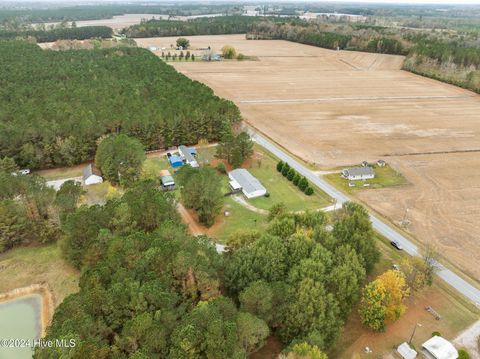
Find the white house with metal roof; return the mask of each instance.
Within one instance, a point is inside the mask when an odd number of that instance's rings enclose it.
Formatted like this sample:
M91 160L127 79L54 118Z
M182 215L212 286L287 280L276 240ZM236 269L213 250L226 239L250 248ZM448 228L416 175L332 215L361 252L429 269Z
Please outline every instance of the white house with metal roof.
M188 164L192 167L199 167L199 165L196 159L192 153L196 153L195 149L190 149L183 145L180 145L178 149L181 156L187 164Z
M454 346L447 340L440 336L434 336L422 344L422 355L427 359L458 359L458 352Z
M404 359L415 359L417 356L417 352L413 349L412 349L408 343L405 342L403 343L397 347L397 353Z
M367 166L365 167L356 167L344 169L341 173L343 177L349 180L363 180L372 179L375 177L375 173L372 167Z
M241 189L242 193L249 199L259 197L265 195L267 192L266 188L261 184L259 180L252 175L248 170L241 168L230 171L228 174L230 181L230 186L232 190L237 190Z

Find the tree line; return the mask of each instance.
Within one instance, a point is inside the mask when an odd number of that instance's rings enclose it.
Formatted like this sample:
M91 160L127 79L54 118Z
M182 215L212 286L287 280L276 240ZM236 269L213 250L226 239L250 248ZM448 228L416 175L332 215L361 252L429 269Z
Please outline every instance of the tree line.
M233 15L231 16L221 16L208 18L208 17L194 19L187 21L163 20L149 20L136 25L130 26L122 31L126 36L134 38L150 37L167 36L181 36L230 34L241 34L250 32L254 24L263 21L263 17ZM276 18L272 18L272 21L276 21Z
M0 31L0 40L21 39L25 39L34 38L38 43L47 42L53 42L59 40L82 40L94 38L111 38L113 34L113 30L109 27L105 26L88 26L84 27L58 28L47 30L35 30L31 29L15 31Z
M40 168L75 164L93 159L99 139L111 133L122 133L140 140L146 150L166 148L175 145L196 143L202 139L210 141L218 140L231 131L231 125L241 119L239 110L233 103L215 96L210 88L179 73L145 49L133 48L120 48L66 51L43 51L36 45L21 41L0 41L0 83L0 157L10 156L21 167Z

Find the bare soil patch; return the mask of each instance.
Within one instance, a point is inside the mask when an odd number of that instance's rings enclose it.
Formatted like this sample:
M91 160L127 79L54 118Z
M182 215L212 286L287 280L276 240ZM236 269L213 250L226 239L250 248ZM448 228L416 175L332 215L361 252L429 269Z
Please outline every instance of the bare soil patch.
M411 186L361 192L358 198L395 223L402 219L405 209L409 208L410 232L421 242L435 244L443 255L456 266L480 281L479 221L480 205L480 157L476 151L480 149L480 96L469 91L400 70L404 57L397 56L328 50L284 41L246 40L243 35L189 37L192 50L210 46L216 53L225 45L232 45L242 54L258 57L258 61L171 63L182 73L211 87L218 95L234 101L248 122L297 156L323 170L383 158L404 175ZM139 46L170 46L177 38L138 39Z

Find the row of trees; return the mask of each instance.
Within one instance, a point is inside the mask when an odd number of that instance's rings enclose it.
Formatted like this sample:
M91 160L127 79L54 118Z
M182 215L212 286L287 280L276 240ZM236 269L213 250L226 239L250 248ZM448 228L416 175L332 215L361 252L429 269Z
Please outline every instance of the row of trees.
M180 74L149 51L137 48L120 48L54 52L42 50L36 45L21 41L0 41L0 61L2 68L0 75L0 155L11 157L22 167L37 168L76 164L92 159L96 151L98 138L110 133L122 133L140 140L146 150L166 148L175 145L197 143L201 140L217 141L230 132L231 124L241 120L240 112L233 103L219 98L206 86Z
M34 38L38 43L47 42L53 42L59 40L82 40L94 38L111 38L113 34L112 28L105 26L87 26L85 27L57 28L50 30L31 30L29 29L21 31L0 31L0 40L14 39L25 38L23 39Z
M186 51L185 55L182 50L177 56L177 52L172 55L169 51L166 55L162 50L161 57L162 59L166 59L167 61L171 59L174 61L178 58L181 62L181 60L185 59L187 62L188 60L195 61L196 58L194 54L190 54L190 51Z
M306 177L301 175L287 163L279 160L276 167L278 172L283 173L281 174L294 184L303 192L307 195L312 195L314 192L313 187L310 186L308 181Z

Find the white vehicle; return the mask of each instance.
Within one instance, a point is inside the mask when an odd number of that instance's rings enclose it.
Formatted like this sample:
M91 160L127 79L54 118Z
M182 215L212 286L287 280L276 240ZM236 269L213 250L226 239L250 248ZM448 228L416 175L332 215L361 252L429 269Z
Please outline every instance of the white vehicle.
M14 176L23 175L27 175L31 173L30 169L24 169L20 170L16 172L12 172L11 175Z

